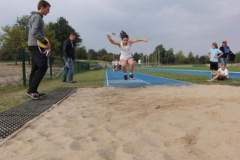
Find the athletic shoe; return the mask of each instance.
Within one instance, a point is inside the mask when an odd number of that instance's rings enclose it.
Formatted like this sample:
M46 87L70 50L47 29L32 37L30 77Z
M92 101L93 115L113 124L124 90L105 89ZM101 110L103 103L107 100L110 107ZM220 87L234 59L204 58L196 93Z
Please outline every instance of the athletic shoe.
M130 79L134 79L134 74L131 74L129 75Z
M124 80L128 80L128 76L126 75L123 76Z
M36 100L40 99L39 95L36 93L25 92L27 93L25 94L31 98L31 99Z
M36 92L36 93L39 97L46 96L46 93L42 93Z
M69 84L77 83L77 81L68 81L64 83L71 83Z
M212 79L210 79L206 81L210 82L213 82L215 80Z

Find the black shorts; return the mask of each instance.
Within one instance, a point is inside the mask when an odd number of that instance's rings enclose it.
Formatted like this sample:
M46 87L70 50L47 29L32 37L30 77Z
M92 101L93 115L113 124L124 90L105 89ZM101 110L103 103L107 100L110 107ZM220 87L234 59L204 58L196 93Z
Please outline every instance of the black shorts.
M218 66L218 62L210 62L210 70L214 70L217 71L219 67Z

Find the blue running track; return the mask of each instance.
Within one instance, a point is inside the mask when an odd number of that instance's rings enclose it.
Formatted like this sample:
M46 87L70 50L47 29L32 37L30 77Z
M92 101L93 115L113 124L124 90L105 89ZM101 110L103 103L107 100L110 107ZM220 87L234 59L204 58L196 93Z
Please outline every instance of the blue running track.
M211 77L211 72L206 70L192 70L176 69L170 69L154 68L145 68L146 71L154 72L167 73L178 74L183 75L187 75L202 76ZM235 79L239 79L240 77L240 72L230 72L229 76L231 77L229 78Z
M113 87L128 88L146 87L147 86L160 85L175 86L190 85L190 83L185 82L181 81L164 78L148 75L141 73L135 73L135 76L133 80L123 80L123 76L122 72L115 72L110 69L107 69L105 72L106 79L105 81L105 85L109 87Z

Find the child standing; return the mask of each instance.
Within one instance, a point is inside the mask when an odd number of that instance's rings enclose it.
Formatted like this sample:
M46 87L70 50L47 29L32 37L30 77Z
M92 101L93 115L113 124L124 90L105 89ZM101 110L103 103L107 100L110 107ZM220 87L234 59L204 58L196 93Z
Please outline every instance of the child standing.
M219 59L222 55L223 54L218 48L218 44L214 42L213 44L212 42L212 48L211 48L209 53L210 63L210 69L212 72L212 78L214 74L215 75L219 67L218 68L218 63Z

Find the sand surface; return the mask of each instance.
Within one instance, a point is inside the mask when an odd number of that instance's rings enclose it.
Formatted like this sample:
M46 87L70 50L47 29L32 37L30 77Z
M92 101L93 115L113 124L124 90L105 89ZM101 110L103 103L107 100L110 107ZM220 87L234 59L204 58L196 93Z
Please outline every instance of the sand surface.
M49 112L45 114L32 123L15 137L0 147L0 160L240 160L240 88L227 86L207 86L195 85L188 87L155 87L132 89L111 89L107 88L89 89L80 89L73 95Z

